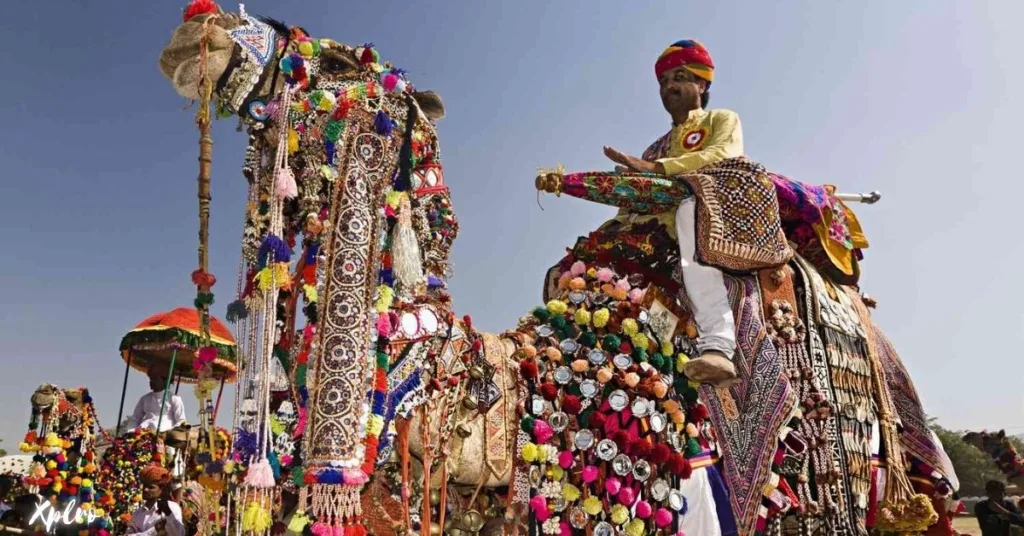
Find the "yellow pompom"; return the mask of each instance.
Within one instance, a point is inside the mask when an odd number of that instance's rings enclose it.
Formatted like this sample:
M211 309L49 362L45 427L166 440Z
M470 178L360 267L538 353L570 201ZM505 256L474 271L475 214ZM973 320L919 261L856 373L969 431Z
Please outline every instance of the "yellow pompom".
M545 447L548 445L542 445L537 447L536 461L539 463L543 463L547 461L548 457L548 451Z
M586 274L588 278L592 279L596 278L597 274L597 270L592 267L587 269Z
M567 501L572 502L578 499L582 495L579 489L571 484L565 483L567 484L563 484L563 498Z
M531 442L524 445L521 450L521 456L523 460L529 463L533 463L537 459L538 453L538 449L537 445Z
M394 297L394 290L390 287L386 285L382 285L378 287L378 298L375 306L377 313L385 313L389 310L393 303Z
M379 436L383 430L384 423L382 415L371 415L367 423L367 433L371 434L374 436Z
M59 493L62 489L63 487L61 483L57 482L58 483L53 484L52 488L51 488L54 493Z
M560 315L565 313L567 309L567 304L559 300L552 300L547 303L547 308L549 312L553 314Z
M229 461L224 464L223 468L223 472L226 473L231 473L235 470L235 465L233 461Z
M637 323L635 319L631 318L627 318L622 321L621 325L621 329L624 334L631 337L638 333L639 328Z
M404 195L404 192L396 191L393 190L387 193L386 202L393 210L397 210L399 206Z
M666 356L670 356L674 354L674 346L671 341L666 340L662 343L661 347L661 351L662 355Z
M288 136L288 150L289 154L293 154L297 152L299 148L299 137L297 132L293 129L289 129Z
M602 328L606 326L610 318L610 312L607 308L603 308L596 311L593 315L592 320L594 327L598 328Z
M52 433L48 433L45 439L45 446L52 447L57 447L62 446L62 442L56 433L50 432Z
M54 460L50 460L46 462L46 468L52 470L52 469L56 469L57 465L55 461Z
M684 364L688 362L690 358L685 353L681 353L677 355L676 364L676 372L681 373L683 369Z
M641 333L637 333L631 336L631 340L634 348L647 349L649 343L649 339L645 334Z
M583 501L583 508L585 512L589 515L594 516L601 512L603 508L602 502L594 496L590 496Z
M312 57L314 50L312 42L308 41L303 41L298 46L298 50L301 55L307 58Z
M584 326L589 325L591 321L591 313L585 309L581 309L576 310L574 317L577 324Z
M692 438L697 438L698 432L696 426L692 423L688 423L685 428L685 431L688 436Z
M553 465L551 468L551 476L552 480L559 481L563 479L564 473L564 469L558 465Z
M104 517L105 515L105 510L101 509L102 508L98 508L94 510L94 514L98 517Z
M643 536L645 527L644 522L640 519L635 518L627 524L625 528L625 532L630 536Z
M82 486L85 487L89 488L93 486L93 483L91 479L83 479L81 483Z
M613 523L617 525L621 525L625 523L629 518L629 512L626 507L620 504L615 504L611 509L610 516Z

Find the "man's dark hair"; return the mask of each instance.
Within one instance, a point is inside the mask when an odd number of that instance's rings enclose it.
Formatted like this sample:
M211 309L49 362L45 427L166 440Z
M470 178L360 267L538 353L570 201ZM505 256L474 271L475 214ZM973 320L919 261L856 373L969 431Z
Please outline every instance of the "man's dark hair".
M989 480L985 486L985 490L987 494L1005 493L1006 488L1005 484L999 481L995 480Z

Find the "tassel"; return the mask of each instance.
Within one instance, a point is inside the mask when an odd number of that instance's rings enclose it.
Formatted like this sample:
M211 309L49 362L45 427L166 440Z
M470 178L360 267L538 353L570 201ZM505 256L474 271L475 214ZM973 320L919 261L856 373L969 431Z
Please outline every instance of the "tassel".
M255 532L260 533L265 531L271 527L273 521L270 512L254 501L247 506L242 518L242 523L243 529L247 532Z
M377 133L386 136L390 136L392 132L393 126L391 119L388 116L383 110L379 110L376 115L374 123Z
M315 536L332 536L332 530L330 526L322 522L318 521L311 526L310 532Z
M393 267L393 272L398 281L408 289L412 289L422 283L424 279L421 255L417 238L411 222L411 206L407 196L403 196L400 205L398 220L395 227L391 248Z
M244 481L245 486L262 489L273 488L276 484L274 479L273 470L268 460L264 458L250 465L248 472Z
M287 526L287 530L290 532L300 534L304 531L305 527L310 523L310 518L304 513L306 512L300 510L293 515Z
M286 166L277 172L275 179L275 195L281 199L290 199L298 196L296 180L291 169Z

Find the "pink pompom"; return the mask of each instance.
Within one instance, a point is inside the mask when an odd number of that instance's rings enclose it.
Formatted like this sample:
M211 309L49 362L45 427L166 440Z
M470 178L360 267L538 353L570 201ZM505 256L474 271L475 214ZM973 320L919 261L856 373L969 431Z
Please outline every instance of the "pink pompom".
M308 417L308 410L304 407L300 407L298 410L298 418L293 435L294 438L300 438L304 432L306 425Z
M386 338L390 338L391 334L392 328L390 317L388 314L378 314L376 324L378 336Z
M588 484L593 482L597 479L598 475L598 469L594 466L586 466L582 471L582 478L584 482Z
M628 291L632 288L631 287L627 279L623 278L614 283L617 290Z
M577 261L572 264L570 271L573 276L579 276L583 275L586 271L586 265L581 261Z
M558 461L560 466L564 469L569 469L573 466L574 462L574 457L571 451L563 451L559 454Z
M621 483L619 479L614 477L609 477L605 482L605 489L609 495L617 495L621 488Z
M660 528L664 528L668 526L672 523L673 517L670 511L664 508L659 508L655 514L655 522L656 526Z
M281 199L290 199L298 196L296 180L293 173L290 168L285 167L279 170L275 178L275 195Z
M553 435L553 429L544 421L539 419L534 421L533 432L537 443L547 443Z
M610 282L615 274L610 269L606 268L602 268L597 271L597 278L600 282L605 283Z
M652 514L652 508L649 502L641 500L637 503L635 509L635 514L637 518L644 519L648 519Z
M547 520L550 514L545 496L537 495L530 500L529 505L538 521L542 522Z
M572 536L572 531L569 524L566 522L561 522L559 526L560 532L560 536Z
M332 526L332 529L331 536L346 536L346 533L345 526L341 525L343 526Z
M320 522L315 522L309 530L316 536L331 536L332 532L330 526L324 523Z
M617 497L618 501L623 505L628 507L632 505L636 498L634 490L630 487L624 487L618 491Z
M628 296L631 303L637 304L641 303L644 296L644 292L640 289L634 288L629 292Z
M386 92L393 92L398 84L399 80L398 76L392 73L388 73L382 77L382 83Z

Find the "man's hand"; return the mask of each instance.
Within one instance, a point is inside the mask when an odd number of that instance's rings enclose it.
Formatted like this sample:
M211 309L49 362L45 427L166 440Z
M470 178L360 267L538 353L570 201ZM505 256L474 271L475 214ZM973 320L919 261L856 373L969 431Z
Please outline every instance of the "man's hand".
M611 147L606 146L602 149L605 155L614 162L629 170L645 173L659 173L659 167L656 163L648 162L639 158L633 157L625 154ZM616 171L625 171L616 166Z

